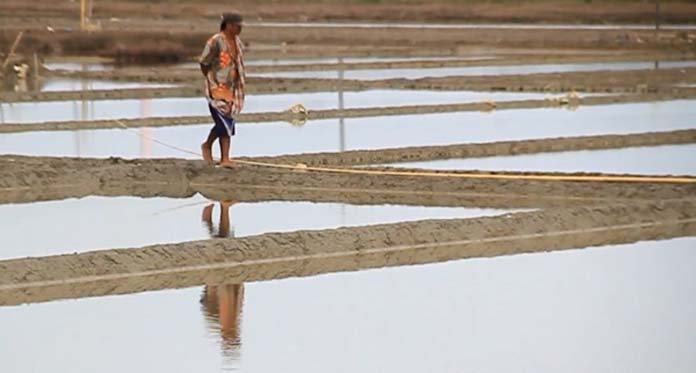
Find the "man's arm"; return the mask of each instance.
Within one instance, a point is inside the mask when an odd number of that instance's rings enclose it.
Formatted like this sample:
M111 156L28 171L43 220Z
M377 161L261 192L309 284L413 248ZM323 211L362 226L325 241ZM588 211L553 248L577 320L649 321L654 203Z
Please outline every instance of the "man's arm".
M209 65L200 64L200 69L204 77L207 77L209 72L211 68Z
M217 79L214 73L211 73L212 69L210 65L208 65L200 64L200 68L202 73L205 78L210 84L212 87L216 87L218 84Z
M202 73L205 78L212 84L217 85L216 77L214 73L211 74L212 70L212 65L216 56L219 54L218 45L214 37L209 39L205 46L203 51L199 59L200 67Z

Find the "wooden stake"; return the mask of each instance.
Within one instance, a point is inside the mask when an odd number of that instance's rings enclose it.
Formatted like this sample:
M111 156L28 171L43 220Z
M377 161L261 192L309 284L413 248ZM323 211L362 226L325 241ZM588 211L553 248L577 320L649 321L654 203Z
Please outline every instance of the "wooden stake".
M35 90L39 91L39 85L40 77L39 72L40 66L38 57L37 53L34 53L33 58L34 56L34 82Z
M80 17L81 23L81 29L83 32L86 28L86 0L81 0Z
M3 72L9 62L10 58L13 56L16 49L20 42L23 35L24 31L20 31L15 40L5 60L2 65L2 70Z
M660 28L660 20L661 14L660 0L656 0L656 4L655 23L655 27L656 33L659 32Z

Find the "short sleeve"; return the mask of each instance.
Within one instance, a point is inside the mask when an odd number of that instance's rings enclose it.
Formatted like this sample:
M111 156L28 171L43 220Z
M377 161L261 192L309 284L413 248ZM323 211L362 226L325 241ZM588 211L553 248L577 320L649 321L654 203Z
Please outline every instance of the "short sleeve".
M207 41L202 53L199 59L199 63L204 66L212 66L213 62L215 58L219 53L219 45L215 36L213 36Z

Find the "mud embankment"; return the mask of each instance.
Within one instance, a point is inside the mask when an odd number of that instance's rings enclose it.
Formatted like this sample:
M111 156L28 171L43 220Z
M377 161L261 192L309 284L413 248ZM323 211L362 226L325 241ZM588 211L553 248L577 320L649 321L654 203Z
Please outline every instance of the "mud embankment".
M257 94L313 92L346 91L357 91L375 89L431 90L452 91L464 90L518 92L545 92L554 93L571 91L597 93L686 93L690 91L679 86L696 83L696 68L665 68L624 71L607 71L475 76L456 76L409 79L404 78L372 80L265 77L248 77L248 94ZM103 90L36 92L0 92L0 100L10 102L77 100L98 100L177 97L198 97L203 95L200 74L195 70L176 68L167 69L141 68L130 68L100 72L76 72L60 71L48 72L53 76L74 79L84 79L181 84L173 87Z
M479 90L491 90L496 87L510 87L508 90L517 91L511 87L545 87L553 83L562 86L577 86L578 90L598 92L606 92L615 89L627 89L638 84L645 84L656 87L677 83L695 82L694 74L696 67L666 68L658 64L657 68L647 69L579 71L522 74L448 76L444 77L429 77L417 79L378 79L372 80L340 79L285 78L281 76L275 78L261 77L250 75L248 81L250 92L255 93L269 92L269 85L278 86L278 91L298 90L293 85L304 83L307 90L316 87L328 90L320 84L332 83L336 90L341 89L348 90L355 87L365 89L388 88L405 88L409 84L421 84L417 88L425 89L434 88L458 90L472 89ZM192 69L129 68L96 72L91 71L83 72L56 71L50 74L57 77L80 79L95 79L121 81L132 81L166 83L200 83L200 72ZM548 60L543 63L574 63L575 59L567 58L562 60ZM478 66L505 65L500 62L479 62ZM337 66L323 65L325 70L340 70ZM581 62L610 62L599 58L599 61L588 59ZM278 71L286 68L278 66Z
M0 261L0 306L60 299L119 294L186 287L214 283L235 283L314 275L322 273L437 262L459 259L489 257L627 243L643 240L688 236L696 233L696 200L553 209L487 218L424 221L328 230L265 234L243 238L210 240L46 257Z
M415 105L338 109L309 110L305 113L293 113L289 111L249 113L242 113L237 118L237 123L289 122L299 126L310 120L352 118L461 112L525 109L548 108L575 109L581 106L594 106L616 104L652 102L696 98L696 89L687 91L671 93L593 96L571 99L562 96L546 98L495 102L482 102L426 105ZM0 133L11 133L37 131L81 130L96 129L156 127L167 127L180 125L211 124L210 116L193 116L106 119L100 120L68 121L25 123L5 123L0 126Z
M382 52L400 48L432 53L446 51L455 52L459 49L473 46L492 47L624 50L693 50L689 31L677 31L665 30L658 35L651 29L594 29L584 28L561 30L538 28L513 29L497 28L470 28L364 27L358 25L301 27L292 24L284 25L249 24L245 26L243 40L250 45L249 51L269 45L281 49L347 49ZM18 30L25 30L27 40L19 48L20 53L30 55L35 52L56 55L112 56L120 49L139 50L148 47L156 48L161 45L168 45L183 58L199 55L205 41L218 30L218 20L173 20L133 18L113 22L102 18L100 32L78 32L79 24L76 17L62 21L55 18L43 19L16 19L0 15L0 48L7 50ZM46 25L53 25L54 31L47 30ZM219 14L220 10L216 9L214 13Z
M268 21L304 22L313 21L404 22L410 23L431 21L465 23L498 22L565 23L589 23L594 24L617 23L637 23L652 24L655 8L652 2L618 1L592 2L559 0L549 0L537 2L496 2L477 0L468 0L465 7L458 2L447 0L437 0L429 2L370 2L362 0L342 1L333 0L313 1L262 1L240 0L234 6L243 11L248 20L262 19ZM219 2L200 0L182 0L174 2L137 2L126 0L95 3L95 15L115 17L114 23L124 23L124 29L136 22L142 26L164 24L171 28L189 29L197 25L215 22L219 9ZM30 2L18 0L5 0L0 6L0 13L14 16L13 24L21 25L20 19L29 23L48 20L69 20L76 29L79 3L41 0ZM692 22L696 17L696 5L688 1L668 1L662 8L662 20L666 23Z
M616 149L628 147L655 146L673 144L687 144L696 143L696 129L663 132L655 132L621 135L606 135L565 137L479 143L473 143L449 145L408 147L373 150L352 150L341 152L330 152L290 155L285 155L239 159L252 160L272 163L291 164L301 163L316 166L346 166L425 161L459 158L471 158L530 154L584 150Z
M515 207L539 207L605 203L612 201L666 200L696 197L696 188L693 183L620 182L590 181L528 180L514 177L502 180L474 177L437 177L367 174L348 174L325 172L302 171L242 165L234 170L207 166L201 161L190 161L179 159L89 159L11 156L0 156L0 202L5 203L96 195L119 196L130 195L184 197L199 192L212 199L232 199L240 201L286 200L329 201L351 203L399 203L404 204ZM468 175L464 171L442 173ZM481 175L499 175L495 172L485 172ZM549 175L568 176L568 174L544 174ZM525 172L512 175L530 175Z

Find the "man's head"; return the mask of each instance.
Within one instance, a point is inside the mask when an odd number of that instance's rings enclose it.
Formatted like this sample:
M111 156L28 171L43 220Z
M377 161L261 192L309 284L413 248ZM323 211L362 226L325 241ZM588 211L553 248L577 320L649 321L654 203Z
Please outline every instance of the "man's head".
M242 27L243 19L240 13L236 12L228 12L222 14L221 19L220 30L231 35L238 35L242 32Z

